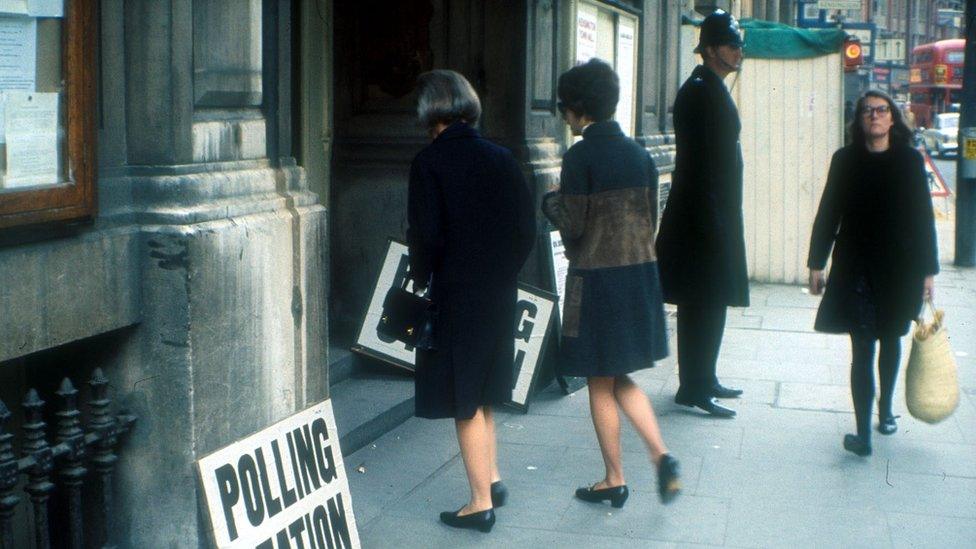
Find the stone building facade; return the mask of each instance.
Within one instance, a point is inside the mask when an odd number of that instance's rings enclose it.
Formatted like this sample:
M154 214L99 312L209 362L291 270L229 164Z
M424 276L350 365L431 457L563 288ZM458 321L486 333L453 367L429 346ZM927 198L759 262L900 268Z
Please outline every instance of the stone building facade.
M47 225L0 238L0 397L15 414L8 428L16 434L23 416L15 407L30 386L50 396L63 376L83 382L97 366L109 377L112 399L139 419L120 452L116 478L116 540L135 546L191 547L206 543L206 518L199 507L194 460L331 395L335 369L356 372L365 366L347 352L362 317L389 237L402 238L406 222L406 185L410 160L427 142L413 115L412 83L420 71L445 67L464 73L483 98L482 134L515 151L536 199L558 178L561 154L572 141L556 110L556 78L578 59L580 14L596 14L599 52L612 52L619 70L630 71L629 131L655 158L666 194L674 153L670 109L680 81L679 61L694 45L680 32L681 16L696 16L694 0L360 0L99 0L97 106L97 214L79 223ZM551 290L547 243L542 236L522 275L525 282ZM633 50L616 47L631 27ZM16 518L26 531L29 512L21 505ZM549 229L539 216L540 236Z

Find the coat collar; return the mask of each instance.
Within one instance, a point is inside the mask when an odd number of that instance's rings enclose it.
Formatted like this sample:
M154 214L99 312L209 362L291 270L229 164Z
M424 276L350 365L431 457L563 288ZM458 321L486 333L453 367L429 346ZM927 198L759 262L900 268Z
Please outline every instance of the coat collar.
M622 136L623 133L618 123L613 120L607 120L605 121L595 122L586 127L582 134L584 138L616 136Z
M724 88L725 87L724 82L714 71L703 65L698 65L693 71L691 77L693 78L700 79L704 82L710 85L719 85Z
M462 121L456 121L446 128L434 139L434 143L460 138L466 138L479 137L480 135L477 130Z

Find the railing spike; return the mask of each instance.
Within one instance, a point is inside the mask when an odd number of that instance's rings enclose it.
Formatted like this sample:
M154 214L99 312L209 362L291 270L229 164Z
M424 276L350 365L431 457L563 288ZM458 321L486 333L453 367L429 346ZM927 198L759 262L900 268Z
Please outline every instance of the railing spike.
M18 466L16 458L12 450L12 443L13 435L5 431L5 424L13 415L2 400L0 401L0 547L9 548L14 546L12 521L15 508L21 499L13 494L18 481Z
M77 407L77 392L69 378L64 378L57 394L62 402L60 409L57 413L57 441L59 448L63 450L62 467L58 473L58 477L64 486L60 496L64 502L62 507L67 513L67 528L58 530L56 544L74 549L81 549L84 543L83 530L81 486L87 471L81 464L86 453L85 438L79 421L80 413Z
M36 390L32 388L28 392L22 405L25 411L23 455L27 458L33 460L33 464L28 470L28 482L25 488L33 504L35 544L38 549L48 549L50 545L48 514L48 500L54 486L49 480L53 459L52 450L45 438L45 424L42 413L44 402L39 396Z

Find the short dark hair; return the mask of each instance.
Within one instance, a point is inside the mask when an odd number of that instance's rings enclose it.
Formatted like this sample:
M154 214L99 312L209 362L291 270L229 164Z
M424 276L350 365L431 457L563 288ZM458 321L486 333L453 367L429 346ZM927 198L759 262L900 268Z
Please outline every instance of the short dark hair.
M558 82L558 93L561 110L569 109L580 116L586 115L596 121L602 121L610 119L615 112L620 93L619 78L610 65L601 60L594 58L583 64L574 67L560 76Z
M449 125L459 120L471 125L477 124L481 114L481 103L472 85L459 73L449 70L434 70L421 74L418 78L418 90L417 113L420 123L429 129L440 123Z
M887 102L892 117L893 125L889 133L889 145L898 145L911 146L913 139L913 133L905 121L901 111L890 96L880 90L869 90L858 99L854 111L854 115L848 127L848 132L851 144L866 145L867 138L862 125L862 110L868 97L880 98Z

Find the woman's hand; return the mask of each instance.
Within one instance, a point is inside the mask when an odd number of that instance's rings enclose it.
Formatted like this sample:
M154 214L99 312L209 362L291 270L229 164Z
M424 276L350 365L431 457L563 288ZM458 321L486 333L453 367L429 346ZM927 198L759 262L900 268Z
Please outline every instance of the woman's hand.
M923 299L930 300L934 298L934 276L928 276L924 278L923 295Z
M820 295L825 285L823 270L810 269L809 274L809 293L812 295Z

